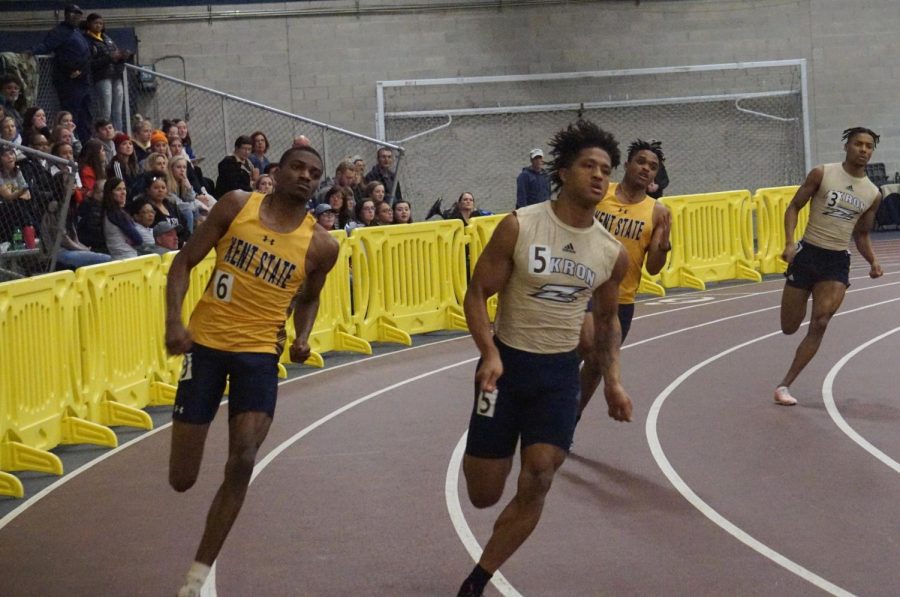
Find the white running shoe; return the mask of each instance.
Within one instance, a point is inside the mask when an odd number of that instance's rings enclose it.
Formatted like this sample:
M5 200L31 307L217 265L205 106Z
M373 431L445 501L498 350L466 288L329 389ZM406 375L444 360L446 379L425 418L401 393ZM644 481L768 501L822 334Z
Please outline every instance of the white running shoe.
M201 597L201 591L204 581L194 578L189 578L179 590L176 597Z
M792 406L797 404L797 400L793 397L791 395L787 386L780 386L776 388L774 395L774 400L777 404L787 406Z

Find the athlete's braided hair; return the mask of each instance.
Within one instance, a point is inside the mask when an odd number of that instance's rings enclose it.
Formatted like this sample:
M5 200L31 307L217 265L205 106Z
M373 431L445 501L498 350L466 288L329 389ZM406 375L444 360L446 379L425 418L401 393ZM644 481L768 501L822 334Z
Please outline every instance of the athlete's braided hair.
M843 130L842 139L845 142L849 142L855 134L868 134L873 138L875 148L880 140L880 136L870 129L865 127L854 127Z
M646 141L639 139L637 139L628 146L627 159L626 161L630 161L638 152L645 150L655 153L661 165L665 160L660 141L654 140Z
M548 172L555 192L563 185L559 173L560 169L570 168L579 154L583 149L596 147L602 149L609 155L612 167L615 168L619 165L621 156L618 143L612 134L603 130L594 123L585 119L578 119L574 124L570 124L564 129L555 134L549 143L551 148L550 152L554 159L548 163Z

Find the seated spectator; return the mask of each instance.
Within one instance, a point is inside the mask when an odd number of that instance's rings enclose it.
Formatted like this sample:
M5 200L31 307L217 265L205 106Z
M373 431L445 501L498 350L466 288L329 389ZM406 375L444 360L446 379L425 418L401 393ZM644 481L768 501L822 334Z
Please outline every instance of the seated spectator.
M146 159L143 173L137 178L133 186L129 190L129 197L133 199L144 193L152 180L158 177L166 178L168 170L168 158L166 154L153 152Z
M95 121L94 126L94 138L102 142L107 154L108 159L115 155L115 151L114 139L117 132L110 120L100 119Z
M337 218L336 228L343 229L353 218L353 214L350 210L347 199L352 197L352 193L349 188L345 188L334 186L327 191L323 202L319 205L329 205L335 213Z
M104 224L105 212L103 200L106 189L106 181L98 181L91 192L87 193L83 201L78 205L71 205L69 211L77 214L76 225L77 235L85 245L96 251L107 253L106 236L104 232Z
M356 207L355 218L344 227L348 234L354 229L373 225L375 218L375 202L371 199L365 199L358 203Z
M152 124L147 120L144 119L137 122L132 128L132 140L134 147L136 160L139 165L143 163L152 151L151 146Z
M64 125L56 125L51 132L51 136L49 138L51 144L64 143L72 146L75 155L80 155L80 149L78 149L83 147L79 144L79 148L76 148L75 143L74 136L71 130Z
M50 171L60 195L62 197L65 186L65 176L70 175L70 168L66 165L54 163L50 165ZM73 147L67 143L54 143L51 148L51 154L55 156L60 157L71 162L75 161ZM81 203L83 199L82 185L77 168L72 174L75 178L73 187L72 202L69 212L74 213L75 206Z
M179 240L177 231L177 227L170 222L166 221L155 225L153 229L153 233L157 247L161 248L166 251L174 251L179 249Z
M177 132L182 142L184 152L192 163L196 163L203 159L197 157L192 147L192 140L188 128L188 124L186 120L180 118L172 120L176 126Z
M163 155L167 158L170 157L169 150L168 138L164 132L160 130L155 130L151 133L150 140L150 149L151 153L158 153ZM143 169L146 171L148 167L144 166Z
M32 194L32 198L35 203L36 214L42 214L51 200L62 198L56 196L56 187L53 182L49 161L34 154L26 154L25 159L19 161L19 166ZM50 152L50 144L46 137L34 129L27 139L27 146L45 154Z
M249 156L249 160L260 173L263 173L270 162L266 154L270 146L269 142L265 134L260 131L256 131L250 135L252 146L252 151Z
M51 135L51 141L54 143L64 140L59 138L55 139L52 138L57 135L56 131L56 127L62 126L69 131L71 137L65 141L71 144L76 155L79 155L83 147L76 129L76 125L72 113L67 111L57 111L54 124L54 128Z
M155 252L155 241L153 233L153 223L156 217L156 213L149 201L145 199L133 201L127 210L132 217L136 228L142 239L142 245L137 251L142 254Z
M274 188L274 180L272 176L266 174L262 174L256 181L253 186L254 190L261 193L266 194L271 193Z
M387 201L377 204L375 219L372 225L389 225L394 223L393 216L393 209Z
M469 192L463 192L458 199L452 208L444 215L445 219L459 219L463 221L464 225L468 224L470 218L486 215L491 215L487 212L484 212L475 208L475 204L474 195Z
M279 164L277 162L273 162L266 167L262 173L273 177L279 168Z
M111 261L111 256L101 252L93 252L92 248L80 242L75 225L74 210L70 209L67 213L67 221L63 229L59 231L59 202L54 200L50 202L42 219L40 230L42 249L46 252L52 250L57 233L61 236L56 258L57 269L70 269L74 270L80 267L105 263Z
M40 133L49 139L51 132L47 124L46 112L41 108L32 106L27 109L23 117L24 124L22 132L23 139L29 139L34 132Z
M107 163L108 160L104 144L100 140L92 138L85 142L81 155L79 157L79 171L84 188L88 194L93 191L97 178L105 176Z
M393 224L408 224L413 223L413 219L409 202L404 200L397 200L393 206Z
M139 256L138 248L143 244L143 240L131 217L125 210L127 191L123 180L111 178L105 182L102 202L104 214L103 229L108 253L116 260Z
M17 164L15 151L13 147L0 143L0 236L0 241L10 241L15 228L23 228L29 225L35 225L34 214L31 202L31 192L25 179Z
M5 115L12 118L18 131L24 126L24 120L19 110L24 108L23 101L21 95L22 83L14 74L4 74L0 76L0 104L4 109Z
M180 236L184 241L189 236L186 224L178 211L177 206L168 189L167 181L165 177L155 177L148 187L144 197L149 200L156 213L154 220L154 226L162 222L169 222L178 228Z
M347 189L343 189L343 207L338 210L338 216L340 221L347 222L354 218L356 203L357 205L357 200L355 197L355 193ZM345 223L340 226L343 227Z
M366 182L377 181L383 184L388 200L398 199L402 199L402 195L399 184L396 185L395 196L389 196L394 185L395 175L393 168L394 157L391 149L386 147L380 147L377 152L377 162L365 176Z
M253 166L248 157L253 147L249 137L242 135L235 140L233 154L225 157L218 163L218 177L216 183L216 197L222 197L225 193L235 190L252 191L252 181L258 177L258 172Z
M340 162L336 168L334 178L327 179L321 183L319 188L314 197L313 203L317 204L325 202L326 195L332 187L346 188L350 189L355 180L356 173L352 163L346 160Z
M115 151L114 157L107 167L107 176L122 179L125 183L127 188L133 188L141 173L137 160L132 139L125 133L117 133L113 140Z
M0 139L22 145L22 138L18 131L15 121L12 116L5 116L0 123ZM18 150L14 148L13 150L18 160L25 156Z
M195 192L187 175L187 169L189 165L189 159L184 155L178 155L169 160L167 182L171 199L175 202L182 219L186 226L188 235L193 232L195 225L203 221L216 200L206 195L199 195Z
M315 207L314 212L315 217L318 224L327 230L331 231L336 229L336 220L337 212L327 203L321 203Z
M201 193L206 194L203 182L199 172L194 166L191 160L184 150L184 146L180 137L176 135L169 137L169 148L170 164L173 159L177 157L183 157L185 160L186 176L195 193Z
M385 199L385 187L380 181L372 181L367 183L365 190L365 194L364 198L372 199L376 205L382 203Z

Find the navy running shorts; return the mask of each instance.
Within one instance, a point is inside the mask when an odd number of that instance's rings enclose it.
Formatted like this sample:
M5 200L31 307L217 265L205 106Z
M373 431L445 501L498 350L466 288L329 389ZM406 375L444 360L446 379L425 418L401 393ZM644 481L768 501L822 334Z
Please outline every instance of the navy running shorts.
M550 444L568 452L574 432L578 407L579 377L579 358L575 350L563 353L545 354L530 353L507 346L495 338L495 343L499 349L504 371L497 383L495 395L483 395L476 385L465 454L483 458L505 458L513 456L520 437L523 448L538 443Z
M787 285L806 290L811 290L816 283L824 281L835 281L843 283L846 287L850 286L849 279L850 257L849 251L843 250L829 250L801 241L798 245L798 250L792 262L784 273Z
M277 394L277 373L278 355L265 353L229 352L209 348L195 343L191 351L185 354L173 410L173 420L196 424L208 424L214 419L225 389L227 379L229 382L229 419L242 412L264 412L273 418Z
M621 333L621 344L623 344L630 329L635 309L635 303L631 303L627 304L618 304L618 318L620 323ZM592 312L592 299L589 300L586 312Z

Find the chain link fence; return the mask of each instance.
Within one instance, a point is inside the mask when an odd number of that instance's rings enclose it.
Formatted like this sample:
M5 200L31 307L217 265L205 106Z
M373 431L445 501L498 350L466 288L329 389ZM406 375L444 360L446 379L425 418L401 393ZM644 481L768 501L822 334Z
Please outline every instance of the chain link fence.
M652 69L606 73L575 73L513 77L490 77L378 83L383 95L383 129L385 138L401 143L408 151L402 175L403 192L432 201L441 197L452 203L464 190L474 193L478 207L498 213L511 210L515 206L516 177L529 163L529 151L537 146L547 152L550 137L580 116L591 120L617 136L624 159L628 143L638 138L661 140L666 157L666 168L671 182L666 195L799 184L808 166L804 114L803 74L799 60L762 67L723 68L718 70Z
M125 73L127 85L126 100L126 113L131 119L136 113L150 120L155 128L159 128L163 120L182 119L188 122L193 152L199 157L204 157L203 169L206 176L215 178L217 161L233 152L235 139L241 135L250 135L257 130L263 132L270 142L269 159L276 162L283 151L291 147L293 140L302 134L308 137L313 147L322 154L326 176L332 176L340 161L355 155L361 155L369 167L373 164L377 148L386 145L402 155L403 149L399 146L286 112L143 68L127 65Z
M0 184L4 188L0 205L0 282L50 272L56 269L58 253L65 230L64 224L71 215L70 208L75 182L74 171L78 168L75 163L31 148L0 140Z

